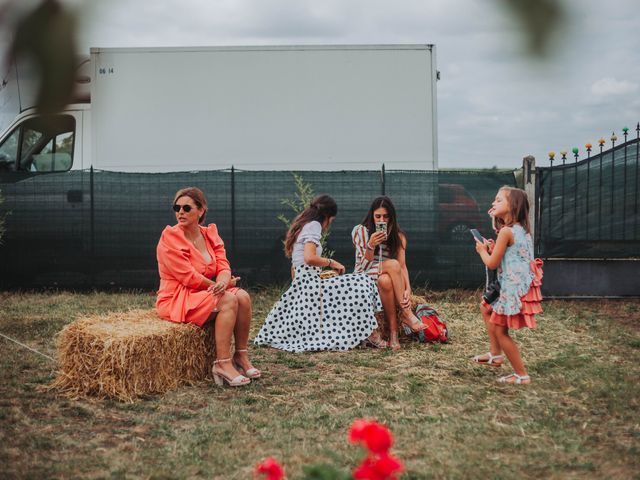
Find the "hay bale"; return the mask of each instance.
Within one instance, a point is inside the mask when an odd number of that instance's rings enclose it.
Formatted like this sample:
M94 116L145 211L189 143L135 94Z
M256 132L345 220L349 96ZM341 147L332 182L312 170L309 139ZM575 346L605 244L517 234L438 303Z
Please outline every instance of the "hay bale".
M202 329L190 324L179 324L159 319L155 310L132 310L127 312L117 312L101 315L90 315L81 317L60 331L57 343L59 372L51 387L71 397L82 397L91 396L116 398L125 402L142 395L163 393L178 387L204 379L210 371L215 355L211 328Z

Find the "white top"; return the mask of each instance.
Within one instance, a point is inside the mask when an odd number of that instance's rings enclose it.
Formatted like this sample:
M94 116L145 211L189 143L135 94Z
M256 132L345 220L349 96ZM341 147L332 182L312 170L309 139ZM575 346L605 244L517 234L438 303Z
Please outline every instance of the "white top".
M311 242L316 244L316 253L319 257L322 253L322 247L320 241L322 233L322 225L317 221L312 221L304 225L297 238L293 246L292 255L292 263L293 267L304 265L304 243Z

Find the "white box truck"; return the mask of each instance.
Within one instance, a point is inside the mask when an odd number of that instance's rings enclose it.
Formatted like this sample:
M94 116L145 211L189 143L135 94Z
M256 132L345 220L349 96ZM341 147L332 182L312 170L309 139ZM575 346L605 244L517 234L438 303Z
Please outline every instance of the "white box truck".
M33 75L25 65L14 65L1 81L0 94L0 189L5 199L0 215L8 211L5 244L0 247L1 284L31 285L24 278L37 274L41 284L55 283L56 271L96 272L116 265L112 259L124 260L132 269L143 255L142 269L150 269L154 261L154 244L164 224L173 222L165 206L175 186L166 179L194 183L207 177L206 172L223 169L300 171L379 170L383 163L387 169L437 170L436 87L435 47L431 45L357 45L335 46L211 47L181 48L93 48L78 70L77 101L55 116L39 116L34 107L35 93ZM256 200L257 205L280 204L268 195ZM263 227L264 233L278 227L277 222ZM197 176L180 176L179 172L203 172ZM148 175L165 172L150 183ZM230 236L221 218L221 231ZM132 201L137 208L125 206Z
M311 170L378 169L383 163L391 169L437 170L436 89L435 47L431 45L375 45L365 46L217 47L187 48L93 48L80 71L81 89L91 89L84 102L70 105L60 114L68 116L54 136L57 143L66 142L56 152L21 150L9 139L32 126L41 127L33 108L34 97L29 73L18 70L4 81L16 80L0 91L1 118L0 169L35 172L93 168L115 171L161 172L228 168L282 170Z

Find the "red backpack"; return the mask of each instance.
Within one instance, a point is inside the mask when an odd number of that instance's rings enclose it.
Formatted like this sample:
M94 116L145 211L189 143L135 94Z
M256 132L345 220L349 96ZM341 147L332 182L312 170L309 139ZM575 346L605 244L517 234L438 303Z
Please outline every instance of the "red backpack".
M446 343L449 339L449 333L446 324L440 320L436 311L434 308L426 304L416 304L416 315L428 328L416 333L412 332L410 328L404 325L405 333L416 340L422 343L436 343L434 342Z

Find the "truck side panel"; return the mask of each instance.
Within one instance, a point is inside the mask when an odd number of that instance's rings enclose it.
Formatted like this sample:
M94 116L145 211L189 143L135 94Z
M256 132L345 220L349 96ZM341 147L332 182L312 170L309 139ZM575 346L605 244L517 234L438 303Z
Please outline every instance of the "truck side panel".
M93 50L92 114L93 120L94 168L122 171L168 171L227 168L232 165L246 169L342 169L379 168L382 162L395 169L437 169L435 129L435 71L431 47L354 47L285 47L269 49L236 48L226 49L116 49Z

